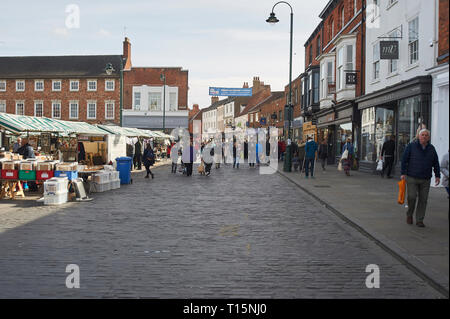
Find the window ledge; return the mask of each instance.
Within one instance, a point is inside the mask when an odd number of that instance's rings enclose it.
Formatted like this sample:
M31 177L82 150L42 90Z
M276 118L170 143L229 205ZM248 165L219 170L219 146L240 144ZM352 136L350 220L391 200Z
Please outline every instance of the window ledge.
M405 69L405 72L407 72L420 66L420 63L418 62L415 63L410 65Z
M388 10L394 6L394 5L398 3L398 0L394 1L393 3L389 4L388 5L386 8L386 10Z
M400 74L396 71L397 72L392 73L387 76L386 75L386 79L392 78L399 75Z
M382 81L379 79L376 80L374 80L369 84L374 85L378 83Z

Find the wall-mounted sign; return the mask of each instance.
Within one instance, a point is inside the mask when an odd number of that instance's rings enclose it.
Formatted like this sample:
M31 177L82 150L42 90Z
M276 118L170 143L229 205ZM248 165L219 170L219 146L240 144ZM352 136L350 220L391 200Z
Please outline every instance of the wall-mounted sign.
M355 85L357 82L357 73L346 73L346 84L349 85Z
M252 88L227 88L213 87L209 87L209 95L212 96L252 96Z
M380 41L380 59L390 59L388 60L395 59L399 59L399 42L397 41Z

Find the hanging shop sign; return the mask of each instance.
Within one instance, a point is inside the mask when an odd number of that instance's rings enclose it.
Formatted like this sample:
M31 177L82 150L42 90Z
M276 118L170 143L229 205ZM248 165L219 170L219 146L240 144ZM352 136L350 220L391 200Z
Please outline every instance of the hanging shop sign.
M357 82L357 73L349 72L347 73L346 74L346 84L349 85L355 85Z
M380 41L380 59L386 59L390 60L399 59L399 42L397 41Z

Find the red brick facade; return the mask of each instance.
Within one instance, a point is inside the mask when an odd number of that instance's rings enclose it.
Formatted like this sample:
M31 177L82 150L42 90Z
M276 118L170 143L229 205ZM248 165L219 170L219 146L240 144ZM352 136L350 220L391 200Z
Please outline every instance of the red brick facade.
M449 55L448 57L449 51L449 0L439 0L439 24L438 47L438 63L441 64L449 61Z
M177 67L162 68L148 67L140 67L134 68L134 67L129 71L124 71L124 109L132 109L132 102L133 86L140 86L144 85L151 86L158 86L162 87L164 83L160 77L163 72L166 78L166 86L178 87L178 110L188 110L187 106L188 94L188 71Z
M35 116L35 101L43 101L43 116L52 118L52 102L57 101L61 103L61 115L59 119L66 120L82 121L92 123L104 123L109 122L120 123L120 79L117 77L106 78L109 80L114 80L114 91L105 91L105 78L89 78L89 80L97 80L97 91L87 91L87 83L88 79L74 77L66 78L56 77L52 79L26 79L22 78L18 79L0 79L0 81L6 81L6 92L0 91L0 100L6 103L6 113L16 114L16 101L24 101L24 115ZM87 101L96 101L96 119L87 119ZM105 119L105 101L114 101L114 119ZM69 116L69 101L78 101L78 119L71 119ZM25 80L25 90L22 92L16 90L16 80ZM44 80L44 91L35 91L35 80ZM52 80L61 80L61 91L52 91ZM79 91L70 91L70 80L79 80Z

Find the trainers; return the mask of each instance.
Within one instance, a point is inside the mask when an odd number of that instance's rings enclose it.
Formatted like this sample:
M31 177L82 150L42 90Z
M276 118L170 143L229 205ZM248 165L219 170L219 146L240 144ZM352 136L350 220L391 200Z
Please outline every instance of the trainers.
M425 227L424 223L419 221L420 222L418 222L415 224L419 227Z
M412 216L407 216L407 224L412 224L413 223L413 219Z

